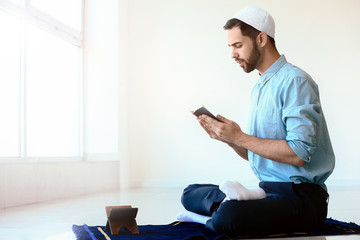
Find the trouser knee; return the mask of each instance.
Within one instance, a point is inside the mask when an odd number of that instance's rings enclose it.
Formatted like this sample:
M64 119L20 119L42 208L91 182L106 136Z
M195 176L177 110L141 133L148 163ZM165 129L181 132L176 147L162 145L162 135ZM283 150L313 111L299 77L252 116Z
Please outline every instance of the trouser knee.
M192 187L192 185L189 185L189 186L185 188L182 194L181 198L181 202L185 209L188 210L189 210L189 206L191 202L191 200L189 196L189 191L191 191Z
M207 184L193 184L185 188L181 197L181 202L186 210L194 212L199 214L204 215L210 216L215 208L216 208L225 197L224 193L220 191L217 185Z
M196 194L193 192L200 187L200 184L189 184L184 190L181 197L181 202L185 209L189 211L193 211L193 209L194 201L198 201Z
M209 222L208 227L212 230L216 232L221 233L236 234L245 233L250 230L251 230L251 226L247 225L250 219L248 215L247 217L246 211L241 214L237 211L234 211L234 206L237 202L233 200L234 201L226 201L213 213L211 222Z

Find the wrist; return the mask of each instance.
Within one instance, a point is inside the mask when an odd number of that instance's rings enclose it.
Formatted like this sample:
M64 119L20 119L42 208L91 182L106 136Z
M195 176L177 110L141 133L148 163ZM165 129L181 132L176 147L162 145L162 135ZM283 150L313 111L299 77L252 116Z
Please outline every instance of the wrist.
M243 132L241 132L235 140L233 144L237 145L238 146L244 147L245 142L246 144L246 138L249 136Z

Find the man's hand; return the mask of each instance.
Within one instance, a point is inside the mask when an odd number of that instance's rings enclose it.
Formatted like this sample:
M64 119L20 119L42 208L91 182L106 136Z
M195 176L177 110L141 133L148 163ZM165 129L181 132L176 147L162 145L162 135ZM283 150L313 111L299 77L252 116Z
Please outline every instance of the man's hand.
M223 142L228 144L237 154L246 160L248 160L248 153L246 149L235 144L235 139L240 138L244 134L238 124L220 115L217 115L217 118L223 122L217 121L205 115L201 115L201 116L197 118L200 124L209 135L212 138Z
M205 130L209 135L211 138L230 144L234 144L236 141L238 139L244 134L241 129L239 125L232 121L220 115L217 115L217 118L221 120L222 122L217 121L205 115L198 116L198 120L200 124Z

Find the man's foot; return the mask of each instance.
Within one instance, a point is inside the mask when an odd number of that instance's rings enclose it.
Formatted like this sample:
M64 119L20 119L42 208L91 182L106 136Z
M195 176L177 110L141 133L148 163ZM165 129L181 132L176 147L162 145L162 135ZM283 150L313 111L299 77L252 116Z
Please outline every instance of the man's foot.
M226 181L219 186L220 190L225 193L226 197L225 200L252 200L261 199L266 197L266 193L265 192L262 188L250 189L245 188L243 185L238 182L234 181Z
M180 221L187 222L191 222L200 223L206 225L206 223L211 217L198 214L188 211L184 211L186 212L181 212L177 215L176 219Z

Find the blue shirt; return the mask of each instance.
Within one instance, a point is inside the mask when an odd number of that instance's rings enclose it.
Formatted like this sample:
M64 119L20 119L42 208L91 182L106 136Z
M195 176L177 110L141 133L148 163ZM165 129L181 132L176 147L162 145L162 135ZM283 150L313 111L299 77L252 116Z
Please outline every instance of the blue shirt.
M249 135L265 139L281 139L286 140L290 147L306 164L302 167L274 161L264 158L248 150L248 158L252 169L257 177L262 181L289 182L300 183L305 182L318 184L326 190L325 181L333 171L335 163L335 158L330 140L326 123L320 102L318 86L307 73L295 66L287 62L283 55L264 73L263 73L251 92L251 107L248 130Z

